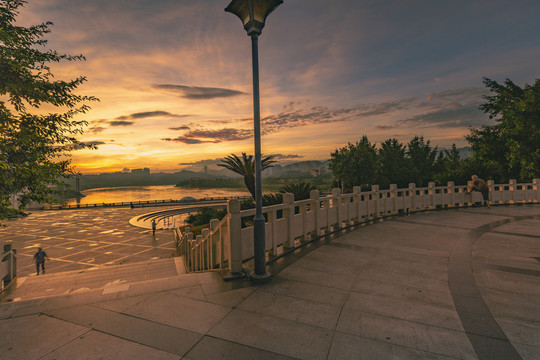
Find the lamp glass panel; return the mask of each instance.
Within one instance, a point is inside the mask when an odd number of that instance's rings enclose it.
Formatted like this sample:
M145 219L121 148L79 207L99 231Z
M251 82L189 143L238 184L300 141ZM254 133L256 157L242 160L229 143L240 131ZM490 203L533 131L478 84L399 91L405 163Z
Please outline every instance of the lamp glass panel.
M268 15L275 7L281 3L281 1L271 0L253 0L253 4L254 20L264 24L265 20Z
M234 14L240 18L243 24L244 25L245 25L250 21L249 6L249 1L243 0L233 0L227 7L225 10Z

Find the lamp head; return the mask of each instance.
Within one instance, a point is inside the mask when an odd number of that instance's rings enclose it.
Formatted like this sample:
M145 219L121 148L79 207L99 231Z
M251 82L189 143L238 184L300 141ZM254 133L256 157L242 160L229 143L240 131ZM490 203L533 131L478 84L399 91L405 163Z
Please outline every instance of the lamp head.
M239 17L243 24L246 31L249 36L256 35L260 35L265 24L266 17L278 6L283 3L283 0L232 0L230 4L225 8L225 12L229 12Z

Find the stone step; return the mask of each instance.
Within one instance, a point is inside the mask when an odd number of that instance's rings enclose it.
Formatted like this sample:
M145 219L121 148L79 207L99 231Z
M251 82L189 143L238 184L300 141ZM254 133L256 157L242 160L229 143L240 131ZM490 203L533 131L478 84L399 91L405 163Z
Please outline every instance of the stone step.
M1 302L12 301L21 301L93 291L103 289L103 294L128 290L131 284L154 280L176 277L186 273L182 258L178 258L161 259L123 265L106 266L80 271L73 271L18 278L16 287L3 296Z

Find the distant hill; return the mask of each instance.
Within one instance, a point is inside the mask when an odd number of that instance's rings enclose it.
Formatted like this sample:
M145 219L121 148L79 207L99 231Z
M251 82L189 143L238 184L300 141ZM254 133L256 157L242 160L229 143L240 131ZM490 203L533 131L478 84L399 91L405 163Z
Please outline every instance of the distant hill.
M191 179L207 179L211 180L228 179L239 179L240 176L229 170L223 168L218 170L208 170L207 173L183 170L173 173L152 173L147 169L144 171L105 173L94 175L80 175L80 190L105 187L140 186L165 185L174 185L187 182ZM304 161L283 165L276 165L272 168L268 169L263 172L263 177L291 177L305 174L309 174L313 171L320 173L328 172L328 160L324 161ZM76 179L72 178L65 181L74 191Z

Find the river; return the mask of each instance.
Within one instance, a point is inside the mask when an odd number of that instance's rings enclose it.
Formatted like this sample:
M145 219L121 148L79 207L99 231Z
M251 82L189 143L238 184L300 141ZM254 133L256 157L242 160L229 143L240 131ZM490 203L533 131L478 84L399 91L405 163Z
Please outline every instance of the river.
M82 191L83 196L78 202L75 198L65 201L69 205L84 204L107 203L130 202L153 200L167 200L171 199L178 200L188 196L198 199L203 198L207 198L245 196L250 196L249 192L236 189L189 189L177 187L173 185L164 185L160 186L137 186L115 187L90 189Z

